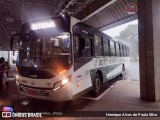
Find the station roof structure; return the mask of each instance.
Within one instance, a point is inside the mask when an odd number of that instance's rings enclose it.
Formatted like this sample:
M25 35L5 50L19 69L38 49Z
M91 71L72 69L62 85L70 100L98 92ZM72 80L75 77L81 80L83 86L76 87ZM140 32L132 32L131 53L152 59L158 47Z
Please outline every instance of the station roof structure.
M14 34L19 33L21 28L22 23L26 22L33 19L48 16L53 16L63 14L69 15L79 19L95 28L97 28L101 30L105 30L114 27L131 21L137 19L137 15L135 14L130 15L126 12L125 8L129 3L133 3L137 5L137 0L0 0L0 50L10 50L10 45L9 47L11 37L13 33Z

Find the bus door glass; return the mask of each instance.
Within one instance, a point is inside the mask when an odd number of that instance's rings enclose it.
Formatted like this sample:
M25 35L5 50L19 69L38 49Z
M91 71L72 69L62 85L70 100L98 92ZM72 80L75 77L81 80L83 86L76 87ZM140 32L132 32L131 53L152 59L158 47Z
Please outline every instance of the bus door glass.
M91 38L76 36L74 36L75 46L74 45L75 49L75 53L74 51L75 56L74 54L75 60L75 69L77 69L81 67L89 61L90 61L90 60L92 56L92 41L91 43L92 39Z

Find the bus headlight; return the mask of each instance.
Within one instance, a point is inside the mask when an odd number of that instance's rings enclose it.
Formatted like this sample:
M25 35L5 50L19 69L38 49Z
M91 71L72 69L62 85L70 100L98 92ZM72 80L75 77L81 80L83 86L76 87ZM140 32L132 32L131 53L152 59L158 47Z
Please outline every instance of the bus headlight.
M67 78L62 80L62 85L64 85L68 83L69 81Z
M65 78L60 81L56 82L53 86L53 91L55 91L59 89L65 85L70 81L70 77L66 77L68 78Z

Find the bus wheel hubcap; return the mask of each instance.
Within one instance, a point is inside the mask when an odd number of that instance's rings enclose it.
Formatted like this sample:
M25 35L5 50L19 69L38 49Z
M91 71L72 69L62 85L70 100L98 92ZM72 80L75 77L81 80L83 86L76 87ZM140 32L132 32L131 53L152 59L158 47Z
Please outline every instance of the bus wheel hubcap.
M98 92L100 88L101 85L100 80L101 79L97 78L95 80L95 91Z

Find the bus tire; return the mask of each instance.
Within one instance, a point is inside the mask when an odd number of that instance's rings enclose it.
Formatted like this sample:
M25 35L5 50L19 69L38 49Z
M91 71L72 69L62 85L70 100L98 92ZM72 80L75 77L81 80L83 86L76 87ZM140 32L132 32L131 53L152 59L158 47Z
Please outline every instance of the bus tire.
M101 91L102 79L101 75L98 73L96 73L94 77L93 83L93 87L92 92L93 90L93 96L96 97L100 94Z

